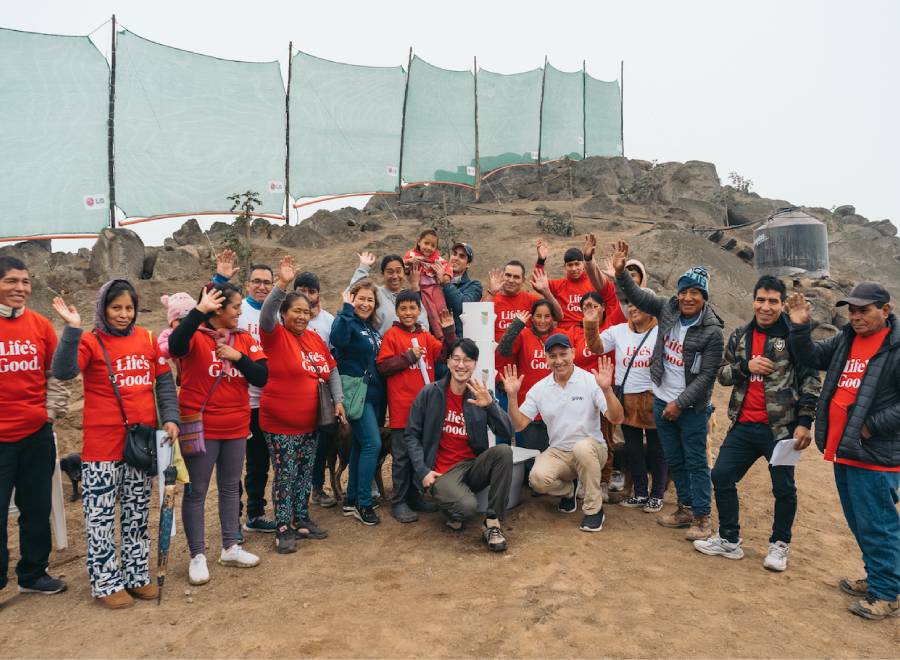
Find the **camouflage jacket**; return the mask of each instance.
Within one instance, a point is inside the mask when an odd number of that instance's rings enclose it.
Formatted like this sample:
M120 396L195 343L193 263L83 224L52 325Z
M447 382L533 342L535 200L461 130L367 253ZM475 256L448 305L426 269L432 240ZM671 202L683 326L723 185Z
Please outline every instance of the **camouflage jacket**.
M792 434L795 426L799 424L810 428L815 417L816 406L821 390L821 383L818 371L799 365L791 354L788 341L789 327L786 315L782 316L772 327L763 330L767 336L763 355L775 363L775 371L764 379L764 387L768 417L775 439L782 439ZM752 356L753 329L758 329L754 320L736 329L729 338L718 375L718 382L724 386L733 386L727 414L733 426L737 422L750 381L748 363Z

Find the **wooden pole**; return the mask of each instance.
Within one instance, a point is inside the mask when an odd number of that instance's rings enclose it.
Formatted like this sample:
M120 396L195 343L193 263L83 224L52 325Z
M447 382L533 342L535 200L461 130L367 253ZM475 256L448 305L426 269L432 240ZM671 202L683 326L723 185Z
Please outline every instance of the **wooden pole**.
M544 97L548 59L546 55L545 58L542 79L541 93L539 109L539 130L538 153L537 163L539 176L540 174L540 169L542 154L542 142L543 120L543 113Z
M474 108L475 130L475 202L480 202L481 170L479 144L478 106L478 92L477 75L478 71L477 60L477 56L473 57L474 67Z
M286 226L290 225L291 202L290 193L290 95L292 72L292 41L289 41L289 49L288 72L286 91L285 107L286 111L285 137L286 141L285 178L285 222Z
M109 212L109 228L116 228L115 210L116 204L114 166L114 127L116 64L116 46L117 42L116 27L116 18L113 13L111 20L111 58L108 115L108 182L109 192L108 196Z
M406 111L413 53L413 48L409 47L408 65L406 75L402 112L400 146L398 169L398 183L397 187L398 199L398 204L402 199L402 195L403 189L402 184L403 152L405 132Z

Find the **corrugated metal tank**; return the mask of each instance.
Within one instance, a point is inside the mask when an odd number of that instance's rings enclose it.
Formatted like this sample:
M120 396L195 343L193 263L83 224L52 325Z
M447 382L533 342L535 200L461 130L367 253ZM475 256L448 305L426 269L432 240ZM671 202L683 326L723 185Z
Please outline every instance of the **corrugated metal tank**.
M754 256L756 269L759 273L782 277L803 274L811 278L827 277L829 273L829 262L827 228L822 222L796 208L778 210L761 226L754 231Z

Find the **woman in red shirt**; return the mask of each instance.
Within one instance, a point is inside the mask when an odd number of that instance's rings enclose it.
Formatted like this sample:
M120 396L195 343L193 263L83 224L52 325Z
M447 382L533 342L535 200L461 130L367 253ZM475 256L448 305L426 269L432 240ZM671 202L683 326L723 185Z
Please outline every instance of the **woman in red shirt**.
M92 595L103 605L114 610L134 605L133 598L156 599L158 587L150 579L148 522L152 476L124 463L125 425L142 424L157 427L157 401L164 428L173 441L178 437L178 408L175 384L167 362L161 355L156 338L146 329L135 325L138 307L138 296L133 286L125 280L113 280L103 285L98 294L93 332L82 335L80 315L74 306L69 306L59 297L53 301L54 310L67 323L53 359L52 371L59 379L71 379L82 373L84 389L82 472L83 502L87 538L86 557ZM121 526L121 564L115 541L115 521L117 504Z
M206 452L185 457L193 488L182 497L182 516L190 552L189 582L196 585L208 582L209 576L206 559L204 514L205 500L213 469L216 469L222 542L219 564L248 568L258 565L259 558L241 548L239 526L239 483L245 457L246 441L250 433L249 385L264 387L268 376L265 353L248 332L238 329L242 298L241 291L232 284L206 284L198 303L170 335L169 348L171 357L180 359L182 386L179 398L182 417L202 413Z
M293 257L285 256L280 263L278 271L279 280L263 304L260 317L261 343L270 361L268 382L260 397L260 423L271 455L274 474L272 497L277 526L276 551L280 553L296 552L296 538L325 538L328 533L310 521L308 510L312 473L318 441L318 383L320 379L327 382L335 403L335 415L340 423L346 423L341 382L334 359L325 343L315 331L308 331L312 305L306 295L292 291L296 271Z

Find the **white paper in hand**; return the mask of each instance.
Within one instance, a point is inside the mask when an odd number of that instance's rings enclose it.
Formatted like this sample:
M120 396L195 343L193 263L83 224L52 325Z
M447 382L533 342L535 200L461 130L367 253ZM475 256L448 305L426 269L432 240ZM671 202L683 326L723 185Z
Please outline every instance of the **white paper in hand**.
M802 453L794 448L796 440L792 437L788 437L779 441L775 446L770 461L770 466L795 466L799 460Z
M430 384L430 378L428 373L427 366L423 358L418 358L418 366L423 377L424 381L426 385ZM419 348L419 344L417 338L413 337L412 340L412 344L415 348Z

